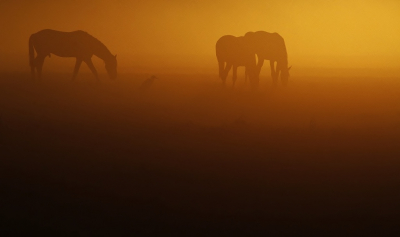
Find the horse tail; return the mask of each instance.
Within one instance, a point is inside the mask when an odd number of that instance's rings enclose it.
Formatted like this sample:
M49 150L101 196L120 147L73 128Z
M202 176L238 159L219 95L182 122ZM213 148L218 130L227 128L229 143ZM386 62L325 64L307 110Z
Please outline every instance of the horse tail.
M216 51L216 55L219 67L219 76L222 80L223 79L224 63L223 59L222 61L221 50L221 41L220 43L222 36L217 42L215 47Z
M31 67L34 67L34 52L33 37L34 34L32 34L29 39L29 62Z

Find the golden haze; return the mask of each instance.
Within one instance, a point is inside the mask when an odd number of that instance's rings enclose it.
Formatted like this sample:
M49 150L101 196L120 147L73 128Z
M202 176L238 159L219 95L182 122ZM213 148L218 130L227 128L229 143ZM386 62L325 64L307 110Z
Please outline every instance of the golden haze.
M1 1L0 6L3 12L0 16L1 24L0 29L4 36L0 38L1 69L29 70L27 60L27 43L29 35L43 29L49 28L63 31L84 30L101 40L114 53L118 55L120 69L134 72L155 71L182 72L180 71L216 72L215 43L220 36L230 34L238 36L250 31L260 30L279 33L285 38L289 56L289 63L298 68L304 67L335 68L398 68L400 60L400 14L400 2L394 0L372 1L351 0L327 1L308 0L304 1L207 1L177 1L43 1L39 2ZM45 63L56 64L60 61L60 66L72 68L73 62L65 66L65 59L57 59L53 58Z
M304 235L319 236L346 236L353 232L362 235L388 236L398 230L400 167L400 15L400 0L247 0L194 0L162 1L148 0L122 1L80 0L42 1L0 0L0 141L1 233L12 233L16 236L32 236L32 230L38 236L194 236L206 236L212 233L216 236L249 236L254 233L272 232L259 236L298 236L302 229L311 229ZM224 89L219 78L215 47L217 40L224 35L239 35L258 30L280 33L286 41L291 76L287 86L274 86L269 71L269 63L265 62L257 91L253 91L245 81L243 67L239 68L237 84L232 89L231 71ZM102 41L118 59L118 80L108 80L103 60L92 57L101 82L89 71L87 62L83 62L76 80L72 81L75 59L54 56L45 59L42 80L31 80L28 59L28 39L31 34L47 28L62 31L85 30Z

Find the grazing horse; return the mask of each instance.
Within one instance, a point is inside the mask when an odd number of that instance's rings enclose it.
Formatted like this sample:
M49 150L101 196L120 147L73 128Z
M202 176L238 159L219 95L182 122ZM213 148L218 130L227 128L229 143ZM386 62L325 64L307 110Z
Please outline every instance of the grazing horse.
M246 66L246 77L249 76L253 88L258 85L258 77L257 73L256 66L255 54L248 49L245 44L243 37L237 37L230 35L225 35L218 40L216 44L216 54L219 66L219 76L225 85L226 78L231 68L233 67L233 87L235 83L237 78L237 67L242 66Z
M112 55L105 45L97 39L84 31L62 32L54 30L45 29L31 35L29 39L29 55L32 79L35 79L35 68L37 71L39 80L41 77L43 64L46 56L50 56L52 54L62 57L76 57L76 62L73 74L73 79L75 79L79 70L82 61L86 63L94 75L98 80L98 74L92 62L91 58L94 54L105 62L105 67L110 78L115 79L117 75L117 63L116 56ZM37 56L34 55L34 50L36 50Z
M270 60L271 74L275 86L277 83L280 74L280 76L283 84L286 85L289 77L289 72L288 63L287 52L284 40L278 33L270 33L262 31L258 31L256 32L249 32L245 34L244 38L247 46L251 48L252 52L256 54L258 59L257 70L259 75L264 62L264 60ZM275 68L275 62L277 62L276 69Z

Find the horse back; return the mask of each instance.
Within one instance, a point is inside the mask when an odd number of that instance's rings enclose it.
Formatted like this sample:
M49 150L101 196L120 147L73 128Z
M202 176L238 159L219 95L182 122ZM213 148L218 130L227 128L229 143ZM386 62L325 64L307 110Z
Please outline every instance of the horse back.
M254 54L250 52L250 51L246 46L245 41L244 43L243 37L237 37L230 35L225 35L218 40L216 44L216 52L218 61L223 61L231 63L237 66L244 66L250 63L252 63L253 59L255 60Z
M45 29L38 32L34 34L32 34L31 38L33 41L34 46L38 54L47 55L51 53L63 57L90 57L93 53L91 49L91 45L93 44L93 40L91 36L87 33L83 31L63 32L49 29Z
M285 42L282 36L277 33L271 33L263 31L256 31L255 34L259 40L257 43L258 50L257 54L266 59L271 60L279 61L288 59L287 58L287 54Z

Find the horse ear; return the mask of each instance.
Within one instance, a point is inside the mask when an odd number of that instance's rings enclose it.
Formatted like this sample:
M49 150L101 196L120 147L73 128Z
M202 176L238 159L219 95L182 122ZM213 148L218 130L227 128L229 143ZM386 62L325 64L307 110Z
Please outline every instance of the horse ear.
M291 65L288 69L288 72L292 67Z

